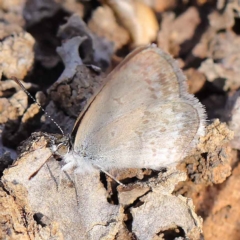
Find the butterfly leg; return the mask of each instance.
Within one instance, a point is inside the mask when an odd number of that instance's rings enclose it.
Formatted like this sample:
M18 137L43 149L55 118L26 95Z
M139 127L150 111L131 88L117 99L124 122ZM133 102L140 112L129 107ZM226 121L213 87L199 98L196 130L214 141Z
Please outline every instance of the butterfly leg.
M50 175L54 182L56 187L57 192L58 190L58 185L57 181L52 172L47 162L46 165L46 166L48 170Z
M68 172L62 169L60 173L59 180L59 184L60 188L62 183L63 184L62 182L64 174L66 176L67 180L71 182L71 184L73 184L75 192L76 199L77 205L78 207L79 205L79 200L77 188L76 181L77 183L76 178L76 174L73 170L73 178L71 178Z
M102 167L97 164L93 164L96 166L104 173L114 180L115 181L120 185L126 187L126 185L125 185L119 181L112 175L104 170Z
M59 181L59 185L58 190L59 192L62 184L63 174L64 170L61 170L60 172Z
M79 196L78 198L77 184L76 186L77 178L76 180L77 177L75 172L73 172L73 180L75 191L76 198L77 206L79 206Z

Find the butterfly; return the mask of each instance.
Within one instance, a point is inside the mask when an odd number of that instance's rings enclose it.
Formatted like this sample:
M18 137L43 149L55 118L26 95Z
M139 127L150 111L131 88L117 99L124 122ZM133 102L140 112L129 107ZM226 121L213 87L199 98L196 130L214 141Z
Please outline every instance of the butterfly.
M91 99L77 119L72 131L71 137L62 143L70 147L63 157L66 164L61 169L65 171L73 169L82 174L100 170L106 173L112 169L139 168L147 168L155 170L175 166L197 145L199 137L204 135L205 131L206 114L203 106L195 97L187 92L186 78L173 58L155 45L150 45L138 48L128 55L107 77L105 83L102 87ZM55 152L61 144L53 147Z
M73 143L73 147L64 157L66 164L62 169L76 168L78 172L84 173L93 171L97 167L104 171L112 169L137 168L149 168L155 170L175 165L185 157L186 157L190 150L195 147L198 141L199 137L204 135L206 117L204 108L200 102L192 95L187 92L186 79L182 72L170 55L164 52L153 44L148 46L141 47L129 54L108 76L105 84L101 89L89 102L78 118L72 131Z

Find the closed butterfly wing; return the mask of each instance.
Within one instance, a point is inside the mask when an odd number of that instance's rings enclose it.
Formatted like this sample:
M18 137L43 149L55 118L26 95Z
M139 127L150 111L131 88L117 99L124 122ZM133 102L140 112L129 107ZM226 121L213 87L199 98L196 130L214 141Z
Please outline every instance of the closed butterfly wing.
M195 97L187 92L185 77L173 59L154 45L143 47L134 51L108 76L106 84L96 96L79 118L74 130L76 133L74 144L74 151L85 156L87 160L94 164L99 165L102 169L107 170L113 168L144 168L159 169L174 164L183 159L186 155L196 144L199 137L204 134L205 116L204 110L202 106Z

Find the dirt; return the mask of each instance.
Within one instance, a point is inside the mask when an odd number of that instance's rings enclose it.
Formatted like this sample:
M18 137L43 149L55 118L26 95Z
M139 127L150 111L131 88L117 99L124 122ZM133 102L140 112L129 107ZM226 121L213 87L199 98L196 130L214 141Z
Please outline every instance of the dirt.
M1 126L0 157L0 174L2 178L0 188L0 239L137 239L136 232L140 239L176 239L235 240L240 239L240 228L238 218L240 210L239 177L240 123L239 119L240 57L240 6L238 1L216 0L191 0L181 1L173 0L91 1L53 0L49 1L29 0L10 1L4 0L0 2L0 92L0 122ZM122 171L112 171L111 174L128 186L126 189L117 185L114 180L102 173L96 173L95 179L84 176L78 180L61 175L62 162L51 159L44 164L51 153L52 134L61 134L57 125L67 134L71 132L76 119L89 101L103 84L108 73L118 65L135 47L153 43L175 57L187 78L189 92L194 94L205 107L208 118L205 136L200 139L197 147L178 166L178 170L172 172L164 170L157 172L147 169L129 169ZM27 90L41 105L45 112L13 81L13 77L20 79ZM27 178L42 165L44 165L33 180ZM63 182L59 185L56 179Z

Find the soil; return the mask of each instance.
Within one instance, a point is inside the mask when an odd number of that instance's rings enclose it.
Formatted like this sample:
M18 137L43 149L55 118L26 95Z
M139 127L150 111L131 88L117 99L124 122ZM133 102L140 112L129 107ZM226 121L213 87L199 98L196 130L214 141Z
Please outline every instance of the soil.
M240 211L239 171L240 129L240 6L238 1L218 0L187 0L183 1L147 0L118 1L98 0L89 1L55 0L44 1L34 0L2 0L0 4L0 134L1 138L0 145L0 239L162 239L167 240L176 239L235 240L240 239L240 227L238 218ZM187 79L188 91L196 96L206 109L207 123L205 136L200 138L198 144L175 169L156 171L148 169L138 169L114 170L109 173L127 186L120 186L111 178L103 173L96 172L94 176L64 175L61 169L63 162L52 159L51 148L53 140L62 141L61 133L70 134L77 118L105 83L106 76L135 48L153 43L175 58ZM21 79L23 90L13 79ZM38 103L33 100L32 95Z

